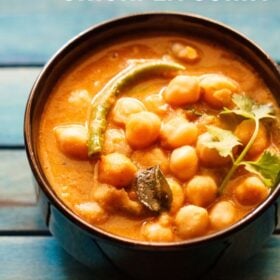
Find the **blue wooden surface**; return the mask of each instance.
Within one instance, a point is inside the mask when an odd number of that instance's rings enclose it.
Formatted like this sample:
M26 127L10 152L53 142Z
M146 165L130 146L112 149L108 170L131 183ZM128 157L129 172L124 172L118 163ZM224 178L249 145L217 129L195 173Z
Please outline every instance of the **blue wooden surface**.
M0 122L2 129L0 129L0 146L4 145L8 146L23 145L23 133L22 128L25 104L30 90L34 81L38 74L41 68L0 68ZM1 46L1 40L0 43Z
M278 0L231 1L221 0L217 1L205 0L185 0L181 1L177 0L144 0L140 1L134 0L128 0L124 1L120 0L103 0L99 1L95 0L86 1L72 0L73 1L61 0L41 0L37 1L31 0L8 0L10 1L0 0L0 36L1 40L0 49L0 64L7 64L12 63L16 64L43 63L63 44L73 36L87 27L102 21L130 13L150 11L166 10L171 11L187 12L199 14L221 21L239 30L257 42L275 58L280 61L279 44L279 27L280 17Z
M280 0L231 1L225 0L214 1L208 0L141 0L127 1L121 0L88 0L23 0L0 0L0 280L14 280L41 279L46 280L59 279L93 279L100 280L99 276L96 275L70 257L49 234L40 215L39 210L36 206L36 198L32 184L30 171L23 148L23 136L22 129L24 108L29 91L42 66L54 52L73 36L88 27L99 22L126 14L138 12L163 10L197 13L221 21L242 32L255 41L270 54L276 61L280 62ZM267 242L262 251L246 263L239 270L226 275L222 275L214 279L269 280L280 279L280 238L277 234ZM100 269L107 269L101 258L99 259Z
M0 279L3 280L90 280L108 280L101 277L97 278L90 270L76 261L64 251L53 237L45 236L20 236L12 237L2 236L0 239ZM210 276L199 280L278 280L280 275L279 256L279 238L273 237L266 244L262 251L254 257L243 264L239 270L231 272L225 275L216 275L214 278ZM106 264L100 261L100 266L106 268Z
M89 270L80 264L71 257L65 253L54 238L37 236L38 237L0 237L0 254L1 258L0 263L0 279L11 280L22 280L20 279L28 280L43 279L64 280L73 279L85 280L96 279Z

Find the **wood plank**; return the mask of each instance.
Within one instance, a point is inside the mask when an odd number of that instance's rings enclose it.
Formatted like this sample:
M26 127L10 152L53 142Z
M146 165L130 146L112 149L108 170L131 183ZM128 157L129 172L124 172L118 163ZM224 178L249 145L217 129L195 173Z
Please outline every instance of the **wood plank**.
M0 45L0 64L43 63L61 46L72 37L91 25L116 17L128 14L149 11L165 10L182 12L195 13L210 17L225 23L241 31L257 42L277 60L280 61L280 52L278 44L279 32L279 24L280 18L278 1L265 1L261 0L251 1L209 1L201 0L197 1L175 0L155 0L151 1L135 0L72 0L58 1L54 0L46 1L40 1L26 0L23 2L15 0L1 1L0 6L1 15L0 34L0 38L5 38Z
M32 179L31 171L26 158L25 150L0 150L0 207L22 205L22 206L27 205L26 206L35 204L36 200Z
M0 258L0 280L13 280L17 279L26 280L36 279L41 280L50 280L54 279L59 280L75 279L84 280L90 279L101 280L102 276L80 264L71 257L61 248L56 240L52 237L0 237L0 256L6 256ZM214 280L273 280L280 279L280 268L279 264L280 252L280 237L273 237L267 242L262 250L238 269L234 271L230 271L225 275L212 277L204 280L216 279ZM98 256L98 262L99 272L103 272L108 271L108 266L102 256ZM103 279L111 279L107 277Z
M48 230L43 220L43 217L37 205L29 206L15 206L3 207L0 201L0 236L3 235L48 235ZM1 241L1 236L0 239Z
M50 237L0 237L0 255L2 256L0 259L0 280L13 280L17 279L26 280L36 279L41 280L64 280L71 279L88 280L92 279L99 280L102 278L96 276L95 273L90 270L76 261L62 249L54 238ZM104 266L104 271L108 270L102 258L99 258L98 264L99 262L100 267Z
M24 150L0 150L0 226L0 235L13 231L15 235L28 232L45 233L47 230L43 221L40 211L36 205L36 199L35 190L32 181L31 171L28 164L25 152Z
M0 122L1 126L0 133L0 146L7 145L23 145L23 120L26 101L33 83L39 73L41 68L0 68ZM1 180L0 183L1 186Z

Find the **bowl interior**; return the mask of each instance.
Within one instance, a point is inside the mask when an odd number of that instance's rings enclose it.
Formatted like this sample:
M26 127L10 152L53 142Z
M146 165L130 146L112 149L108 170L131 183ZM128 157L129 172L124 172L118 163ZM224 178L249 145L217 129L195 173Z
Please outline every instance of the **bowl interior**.
M26 107L25 124L25 137L27 153L34 175L40 186L50 200L72 220L87 231L104 237L104 232L90 225L83 221L68 209L56 196L48 182L40 165L37 152L37 141L40 118L45 104L52 89L61 75L70 67L88 53L97 50L115 40L127 37L151 34L173 34L190 36L202 38L216 42L240 56L258 72L280 105L280 97L279 93L280 85L280 74L275 63L264 52L243 36L227 27L216 22L198 16L181 14L165 13L153 13L151 14L142 14L130 16L114 20L91 28L79 35L59 50L44 68L33 87ZM193 244L206 241L212 238L217 238L224 234L230 234L232 230L237 230L261 213L277 198L280 186L277 186L268 199L242 220L226 230L207 236L188 241L179 242L181 244ZM121 242L132 243L136 243L123 238L118 238ZM173 244L154 244L157 246L172 246ZM106 232L105 237L115 238ZM144 242L138 242L144 245L149 245Z

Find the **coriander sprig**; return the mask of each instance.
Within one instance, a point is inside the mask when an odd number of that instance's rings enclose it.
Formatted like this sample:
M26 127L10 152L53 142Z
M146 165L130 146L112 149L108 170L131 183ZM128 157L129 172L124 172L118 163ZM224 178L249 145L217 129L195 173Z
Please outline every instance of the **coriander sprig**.
M226 130L220 129L213 130L213 127L208 127L208 131L211 135L212 139L216 139L214 144L212 143L206 144L210 148L215 148L222 157L229 156L232 158L233 164L229 171L221 183L219 191L222 193L236 170L240 165L244 165L248 171L258 174L263 180L267 187L273 187L279 178L280 170L280 158L278 154L273 154L268 151L264 152L257 161L243 161L248 152L254 143L258 134L261 120L265 118L275 118L272 104L258 104L248 97L243 94L234 94L232 99L235 106L234 110L226 108L220 114L235 114L254 121L255 125L255 128L251 138L238 157L235 160L232 153L232 148L240 144L240 143L232 133ZM225 154L225 144L229 143L227 152ZM223 136L217 137L217 131ZM226 142L224 136L226 135Z

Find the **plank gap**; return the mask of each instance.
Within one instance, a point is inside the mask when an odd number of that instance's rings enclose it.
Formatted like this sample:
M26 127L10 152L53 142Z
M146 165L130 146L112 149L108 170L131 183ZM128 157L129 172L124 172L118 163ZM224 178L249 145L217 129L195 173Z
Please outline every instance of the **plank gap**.
M22 67L27 68L42 68L45 64L47 62L37 62L35 63L0 63L0 68L24 68Z
M49 237L52 236L50 232L47 230L1 230L0 233L0 237L9 237L13 236L18 237L16 236L37 237L45 236Z
M11 145L7 144L1 145L0 143L0 150L23 150L25 149L25 145L17 144L19 145Z

